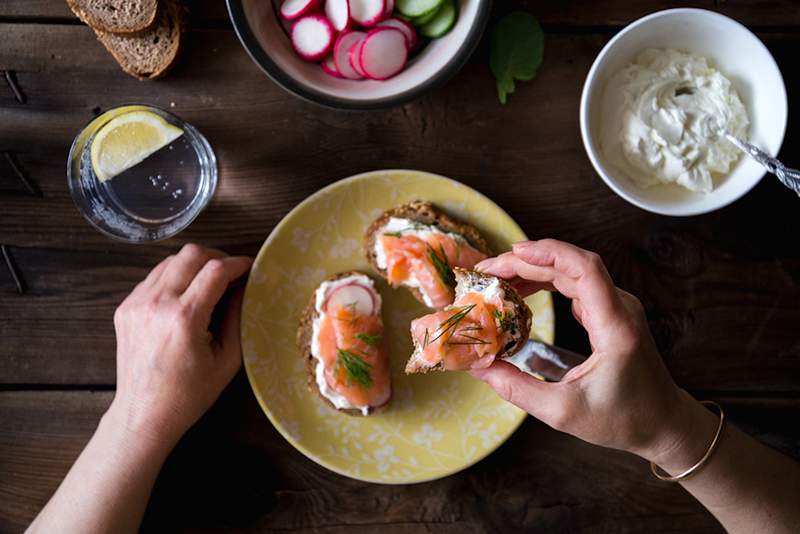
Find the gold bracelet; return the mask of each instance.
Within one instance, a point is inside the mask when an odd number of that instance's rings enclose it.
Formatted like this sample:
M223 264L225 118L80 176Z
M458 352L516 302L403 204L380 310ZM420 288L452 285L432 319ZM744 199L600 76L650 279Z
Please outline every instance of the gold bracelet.
M725 418L724 412L720 405L713 401L708 400L706 401L700 401L702 405L715 407L719 413L719 423L714 437L707 451L699 461L687 470L675 476L659 473L659 467L653 462L650 463L652 473L660 480L668 482L679 482L687 479L693 475L704 466L718 445L722 431Z

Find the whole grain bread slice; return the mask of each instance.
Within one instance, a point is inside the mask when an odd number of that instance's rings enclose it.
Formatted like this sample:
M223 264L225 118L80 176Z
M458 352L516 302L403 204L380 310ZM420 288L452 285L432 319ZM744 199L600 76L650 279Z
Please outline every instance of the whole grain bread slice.
M311 347L313 332L313 323L319 314L316 308L316 289L305 309L300 320L296 338L296 343L305 364L308 389L314 391L330 407L340 412L353 416L363 416L362 412L358 409L340 409L335 407L332 402L321 393L317 384L315 376L316 366L316 357L312 354ZM336 274L320 282L337 280L351 276L364 274L357 271L349 271ZM368 408L367 416L385 409L391 400L391 396L382 406Z
M98 39L112 55L126 73L140 79L156 79L162 77L176 62L181 45L184 22L184 10L178 0L164 0L160 5L156 24L147 31L136 34L119 34L95 30Z
M464 237L470 245L488 256L493 256L492 250L477 228L465 222L459 220L445 213L430 202L416 200L386 211L377 218L368 228L365 235L365 254L370 265L381 277L386 278L386 270L379 267L376 260L375 243L380 229L393 217L406 219L423 224L435 226L446 232L458 234ZM421 292L418 288L408 288L415 298L422 303L426 304Z
M155 23L158 10L158 0L66 0L70 8L82 21L93 29L99 31L125 34L145 31Z
M510 310L511 314L505 326L510 335L510 340L498 353L495 357L501 359L511 357L522 349L529 337L532 323L532 312L516 290L504 280L481 272L463 269L456 267L454 271L457 285L455 291L457 300L466 293L484 289L497 280L504 294L505 309ZM407 364L405 370L406 374L426 373L430 371L445 371L444 363L440 362L433 366L428 366L422 356L423 347L414 339L414 351Z

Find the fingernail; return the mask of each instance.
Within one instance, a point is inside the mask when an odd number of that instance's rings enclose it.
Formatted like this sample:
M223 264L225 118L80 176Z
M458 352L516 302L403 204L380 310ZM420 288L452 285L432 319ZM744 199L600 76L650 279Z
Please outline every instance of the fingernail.
M491 267L495 260L495 258L488 258L481 261L474 266L474 270L481 272Z
M530 249L534 246L536 242L532 240L527 241L523 241L519 242L513 244L512 247L514 251L525 251Z

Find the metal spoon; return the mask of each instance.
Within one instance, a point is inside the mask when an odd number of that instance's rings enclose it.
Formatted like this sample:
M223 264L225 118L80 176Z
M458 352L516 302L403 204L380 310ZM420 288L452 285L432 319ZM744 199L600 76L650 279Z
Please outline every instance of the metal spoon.
M731 143L759 163L769 172L775 175L781 182L785 186L800 196L800 171L787 167L777 159L772 157L762 149L733 135L726 128L720 128L720 134Z
M551 382L557 382L563 379L564 375L572 368L584 362L587 357L562 348L558 347L530 338L520 351L506 360L522 370Z

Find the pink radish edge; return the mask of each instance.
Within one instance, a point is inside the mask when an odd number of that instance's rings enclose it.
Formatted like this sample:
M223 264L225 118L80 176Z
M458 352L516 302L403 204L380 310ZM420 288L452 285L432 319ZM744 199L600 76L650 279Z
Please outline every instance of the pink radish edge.
M373 26L385 18L386 14L386 0L349 0L350 6L350 16L353 21L362 26Z
M395 5L395 0L385 0L385 5L384 18L388 18L392 16L394 11Z
M294 20L316 9L320 4L322 0L285 0L281 6L280 11L280 16L286 20ZM286 11L290 8L296 6L294 11Z
M344 79L356 80L363 77L351 66L349 58L349 52L351 48L366 37L367 33L359 31L347 31L340 34L336 40L333 53L334 62L339 73Z
M321 63L321 67L324 72L329 75L335 78L342 79L344 78L339 72L337 68L333 59L333 55L331 54L326 57Z
M360 55L361 47L363 46L365 39L363 39L353 45L350 50L348 54L350 64L356 72L365 78L368 77L362 66L360 62Z
M298 55L303 59L310 62L318 61L323 58L329 53L334 42L335 31L328 19L323 16L318 14L306 16L296 20L293 25L291 31L291 40L294 48ZM300 40L303 32L315 32L324 32L326 38L322 47L308 50L303 49Z
M352 23L352 19L350 15L350 11L349 0L325 0L324 12L327 17L336 31L341 32L345 31L351 27ZM344 24L340 23L343 18Z
M368 77L375 80L384 80L390 78L403 70L408 58L408 49L406 45L406 37L399 29L391 27L379 27L371 30L367 35L359 51L359 63Z
M411 24L404 20L396 17L392 17L384 20L377 24L378 27L388 27L397 29L405 35L407 41L407 45L410 51L416 46L418 39L416 30Z

